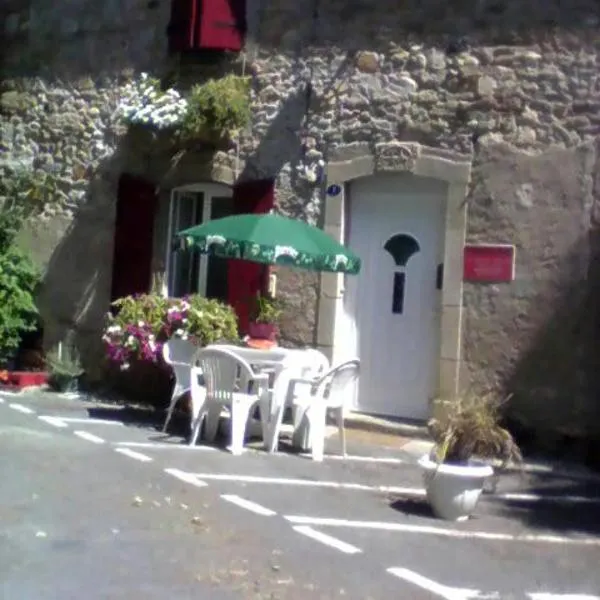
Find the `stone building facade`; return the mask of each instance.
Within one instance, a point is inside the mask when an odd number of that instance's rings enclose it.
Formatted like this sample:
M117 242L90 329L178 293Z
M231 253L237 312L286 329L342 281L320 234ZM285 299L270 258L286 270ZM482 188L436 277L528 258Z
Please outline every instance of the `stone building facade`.
M40 297L48 345L74 330L84 351L98 343L98 329L110 299L117 184L123 172L147 179L159 190L159 208L154 235L153 277L160 281L165 272L165 217L172 191L190 184L206 183L230 186L238 181L275 179L276 207L285 214L319 223L340 240L360 234L361 222L352 216L353 194L363 197L363 219L369 219L368 198L379 194L393 204L439 202L439 232L431 260L440 265L430 316L423 318L431 337L425 388L414 383L411 373L422 371L420 363L411 363L421 342L409 325L369 342L373 369L409 369L396 388L415 386L415 394L451 396L467 386L513 395L510 405L514 421L532 427L547 439L598 436L600 410L597 400L597 248L600 93L598 74L600 9L594 0L534 0L526 3L516 0L381 0L248 1L244 51L210 59L167 53L170 2L166 0L118 0L103 3L36 0L2 0L1 167L48 170L58 176L61 202L23 233L23 241L45 267L45 285ZM178 157L159 139L151 141L124 128L115 116L123 85L143 71L181 85L215 74L232 72L252 75L253 122L234 145L217 150L197 149ZM338 276L280 271L277 290L289 303L282 327L287 342L317 344L338 357L365 344L366 333L347 341L349 311L344 296L353 293L357 310L368 303L369 280L349 282ZM463 282L464 242L509 244L516 247L515 280L509 283L485 284ZM323 159L326 176L315 185L301 175ZM385 398L376 411L383 412L395 401ZM421 407L398 416L423 416ZM327 193L337 184L341 193ZM393 382L380 393L389 395Z

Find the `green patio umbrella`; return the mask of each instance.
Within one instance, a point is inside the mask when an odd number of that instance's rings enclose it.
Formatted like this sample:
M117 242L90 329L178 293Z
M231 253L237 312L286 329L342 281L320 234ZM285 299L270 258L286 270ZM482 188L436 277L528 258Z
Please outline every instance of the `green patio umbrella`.
M274 214L243 214L209 221L203 224L178 232L181 249L194 248L203 253L226 258L241 259L264 264L292 266L311 270L357 274L360 269L360 260L355 254L318 228L301 221Z

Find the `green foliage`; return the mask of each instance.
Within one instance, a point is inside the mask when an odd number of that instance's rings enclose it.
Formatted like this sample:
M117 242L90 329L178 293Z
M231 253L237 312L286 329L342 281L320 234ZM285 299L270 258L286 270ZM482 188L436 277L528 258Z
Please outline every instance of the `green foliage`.
M56 177L43 171L33 171L23 168L18 170L4 169L0 176L0 252L4 251L13 243L16 236L26 220L42 212L45 206L54 202L58 191L58 185Z
M8 360L19 346L22 333L36 329L38 312L34 302L34 292L40 280L39 273L32 262L26 254L14 246L0 249L0 363Z
M258 293L254 300L254 304L251 311L251 319L257 323L272 324L276 324L283 311L283 306L280 301L269 296Z
M83 370L80 359L74 348L68 348L54 349L46 355L46 363L51 375L57 375L63 377L77 378L83 374Z
M118 310L116 316L108 315L103 340L106 346L108 358L126 368L132 360L141 360L160 363L162 352L162 345L173 336L190 340L199 346L203 346L222 341L238 341L237 318L232 307L215 300L195 295L182 298L165 298L160 295L150 294L126 297L117 301L112 305Z
M232 75L217 79L211 79L205 83L193 87L187 100L188 106L186 114L180 128L180 134L183 139L191 139L201 137L211 133L224 134L234 134L248 125L251 119L250 96L250 78Z
M435 454L438 462L461 464L466 462L473 457L501 459L505 464L511 461L518 462L522 460L520 451L511 434L499 424L501 403L490 394L483 395L467 394L458 398L441 402L439 406L441 416L430 420L428 424L429 431L435 443Z

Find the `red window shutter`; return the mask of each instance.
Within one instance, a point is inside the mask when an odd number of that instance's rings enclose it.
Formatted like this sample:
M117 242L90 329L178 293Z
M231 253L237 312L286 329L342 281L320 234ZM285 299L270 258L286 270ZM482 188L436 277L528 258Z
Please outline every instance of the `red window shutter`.
M195 44L195 36L199 11L198 9L200 0L171 0L171 16L168 28L168 44L170 52L184 52L193 49Z
M111 300L139 293L147 293L151 287L154 224L158 200L154 183L124 173L119 180L114 239Z
M202 49L241 51L243 46L246 27L246 0L199 0L201 8L198 20L198 28L196 40L196 47Z
M247 333L249 320L249 304L257 293L265 290L268 270L264 265L241 260L229 260L228 279L228 302L235 310L238 317L240 333L243 335ZM274 180L260 180L241 183L233 187L234 210L237 214L258 213L268 213L274 206Z

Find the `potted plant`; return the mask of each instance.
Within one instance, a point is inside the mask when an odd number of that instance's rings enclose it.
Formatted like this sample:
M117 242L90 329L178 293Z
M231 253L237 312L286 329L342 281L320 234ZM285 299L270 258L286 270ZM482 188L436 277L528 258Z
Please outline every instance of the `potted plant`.
M83 371L79 358L74 351L64 352L60 343L58 349L49 353L46 357L46 363L49 369L48 385L53 390L59 392L76 392L79 387L79 381Z
M448 520L458 521L468 519L475 509L486 479L493 475L493 468L485 459L500 459L504 465L510 462L520 462L522 458L518 447L511 434L500 426L499 410L502 403L494 399L490 394L484 395L469 394L454 400L439 402L437 408L438 415L429 421L428 428L434 442L434 447L430 455L423 456L419 462L424 471L424 482L428 499L436 516Z
M262 295L259 293L256 297L248 328L248 334L251 339L262 339L271 341L275 341L278 333L277 322L282 312L282 308L279 302L273 298L267 295Z

